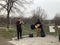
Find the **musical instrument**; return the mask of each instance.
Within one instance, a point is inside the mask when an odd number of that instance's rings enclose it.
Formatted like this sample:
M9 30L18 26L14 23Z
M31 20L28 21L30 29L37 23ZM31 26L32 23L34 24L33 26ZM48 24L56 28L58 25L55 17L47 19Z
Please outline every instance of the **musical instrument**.
M35 27L36 29L40 28L40 24L36 24Z
M35 24L37 25L31 25L31 29L36 29L40 28L41 25L39 24Z
M24 24L24 22L22 21L20 21L20 24Z

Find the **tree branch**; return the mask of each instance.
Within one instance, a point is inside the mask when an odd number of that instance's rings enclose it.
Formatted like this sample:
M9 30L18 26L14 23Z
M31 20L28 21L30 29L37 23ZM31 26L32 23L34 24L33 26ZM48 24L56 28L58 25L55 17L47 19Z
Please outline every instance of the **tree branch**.
M6 5L0 4L1 6L7 10Z

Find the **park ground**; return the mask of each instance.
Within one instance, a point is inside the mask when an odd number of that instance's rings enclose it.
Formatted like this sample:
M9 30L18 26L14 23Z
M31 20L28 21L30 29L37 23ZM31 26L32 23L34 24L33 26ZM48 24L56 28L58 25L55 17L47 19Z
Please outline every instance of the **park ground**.
M60 45L60 41L59 43L58 38L50 35L45 36L47 37L34 37L30 38L26 36L22 39L18 40L14 40L17 38L13 38L12 40L8 41L9 42L12 44L17 45Z
M13 45L11 44L16 45L41 45L39 44L44 45L44 44L47 45L60 45L60 41L59 43L56 31L55 33L50 33L48 29L49 28L43 29L47 31L44 31L47 33L45 34L49 34L45 36L47 37L42 38L44 37L34 37L32 38L26 37L18 41L16 40L11 39L14 37L16 37L16 28L12 26L11 29L10 27L8 31L6 27L0 27L0 45ZM28 27L30 26L23 26L23 36L31 33L36 34L36 30L32 30Z

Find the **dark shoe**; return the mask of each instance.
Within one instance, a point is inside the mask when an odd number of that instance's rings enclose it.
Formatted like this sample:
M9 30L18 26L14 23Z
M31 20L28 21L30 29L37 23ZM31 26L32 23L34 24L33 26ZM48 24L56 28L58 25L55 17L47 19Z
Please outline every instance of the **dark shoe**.
M17 41L20 39L15 39Z
M22 37L19 38L22 39Z

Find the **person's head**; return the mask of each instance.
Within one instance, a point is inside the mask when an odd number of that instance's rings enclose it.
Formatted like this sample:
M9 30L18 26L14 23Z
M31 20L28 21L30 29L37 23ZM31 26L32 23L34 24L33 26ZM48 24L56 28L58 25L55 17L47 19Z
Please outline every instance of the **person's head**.
M37 21L40 22L40 19L38 17Z
M41 21L38 17L37 22L40 22L41 24Z
M37 21L40 21L40 19L37 19Z

